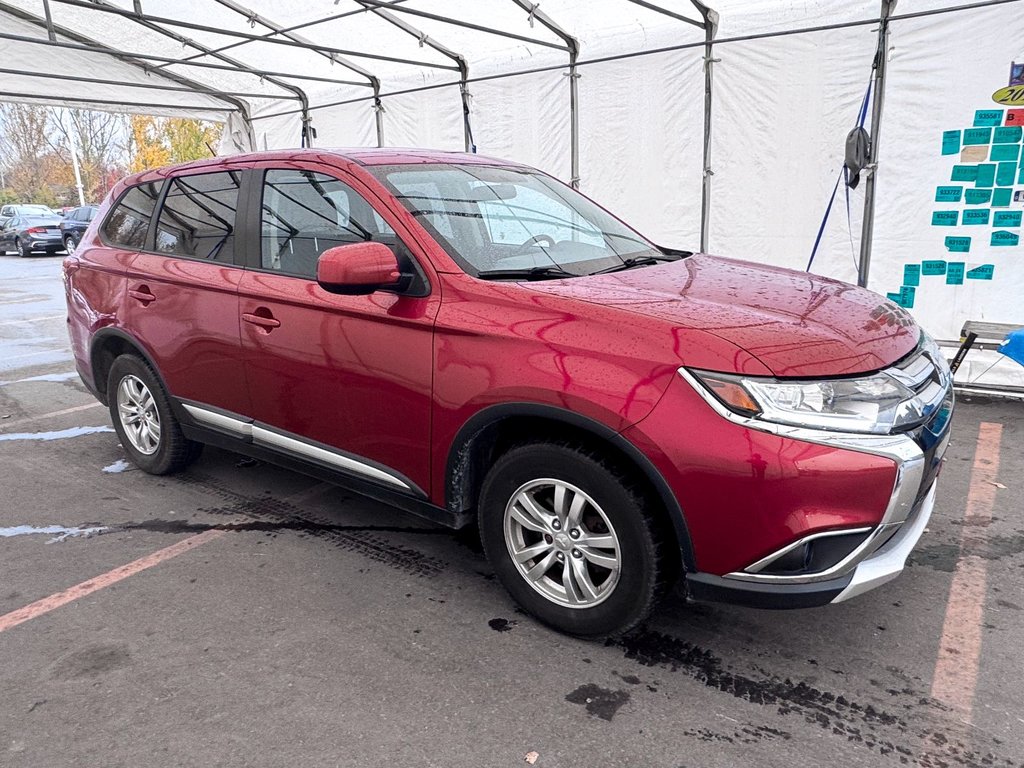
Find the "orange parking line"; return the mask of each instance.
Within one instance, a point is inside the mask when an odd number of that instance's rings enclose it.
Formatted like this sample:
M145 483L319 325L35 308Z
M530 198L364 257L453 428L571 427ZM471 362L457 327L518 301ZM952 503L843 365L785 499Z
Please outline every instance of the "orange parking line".
M198 547L207 542L224 535L226 531L218 529L211 529L182 540L174 544L55 594L46 597L0 617L0 633L16 626L97 591Z
M932 697L954 709L969 723L971 719L981 651L983 614L986 591L986 563L977 551L985 540L984 533L991 521L996 492L995 480L998 472L1002 425L984 422L980 426L970 480L958 561L951 586L932 686Z

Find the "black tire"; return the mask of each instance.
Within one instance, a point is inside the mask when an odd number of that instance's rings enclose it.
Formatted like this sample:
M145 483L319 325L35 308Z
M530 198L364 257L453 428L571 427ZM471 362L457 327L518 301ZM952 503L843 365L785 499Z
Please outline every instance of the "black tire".
M77 244L75 239L72 235L68 234L63 239L64 244L65 252L69 255L73 253L77 247Z
M21 257L26 258L31 257L31 246L23 246L20 241L16 239L15 244L16 251L20 254Z
M606 637L628 631L646 618L664 594L675 573L667 531L644 493L619 469L599 455L567 445L546 442L517 446L501 456L490 470L482 486L479 507L479 524L484 550L500 582L524 609L546 624L565 633L588 638ZM510 546L531 546L508 542L506 512L519 490L543 479L569 484L590 498L598 507L585 506L600 530L613 531L617 540L618 576L603 598L591 605L573 608L544 593L521 573L510 552ZM554 562L547 574L557 589L556 577L580 554L570 541L571 550L553 551L563 560ZM541 538L551 542L549 535L533 532L535 546L541 546ZM542 566L540 555L522 567ZM548 546L567 546L564 535L559 545L554 529L555 541ZM541 484L536 491L539 500L547 491ZM599 507L603 517L595 518ZM611 575L598 569L598 574Z
M202 444L187 439L184 435L170 405L168 398L157 376L142 358L129 354L124 354L115 359L108 376L107 391L110 413L115 430L128 457L136 466L148 473L156 475L171 474L182 470L198 458L202 450ZM159 439L155 441L155 450L149 454L134 445L136 439L129 435L119 405L120 384L127 379L130 383L141 382L152 397L152 409L158 417Z

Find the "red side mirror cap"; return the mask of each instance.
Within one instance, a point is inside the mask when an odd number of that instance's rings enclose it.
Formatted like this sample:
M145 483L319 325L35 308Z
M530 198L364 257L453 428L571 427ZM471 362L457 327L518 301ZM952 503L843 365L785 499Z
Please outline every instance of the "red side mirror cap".
M392 250L383 244L374 242L358 242L329 248L320 255L317 267L317 280L321 287L332 293L351 295L369 294L382 288L396 286L402 277L396 257Z

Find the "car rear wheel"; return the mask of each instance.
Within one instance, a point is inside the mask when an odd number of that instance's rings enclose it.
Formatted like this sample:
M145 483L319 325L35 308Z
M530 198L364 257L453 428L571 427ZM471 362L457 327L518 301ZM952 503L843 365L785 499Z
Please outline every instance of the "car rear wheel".
M585 637L601 637L625 632L646 618L666 588L671 570L664 536L643 493L620 471L601 457L570 446L551 443L536 443L513 448L496 462L484 481L479 506L479 522L484 549L500 581L522 607L545 623L564 632Z
M107 391L110 413L115 429L130 460L141 469L151 474L162 475L179 471L195 460L202 450L202 445L186 439L170 406L169 400L158 379L147 363L135 355L125 354L115 360L109 373Z
M32 253L31 249L31 245L23 244L20 240L16 240L15 245L16 251L20 252L20 256L25 258L30 257Z

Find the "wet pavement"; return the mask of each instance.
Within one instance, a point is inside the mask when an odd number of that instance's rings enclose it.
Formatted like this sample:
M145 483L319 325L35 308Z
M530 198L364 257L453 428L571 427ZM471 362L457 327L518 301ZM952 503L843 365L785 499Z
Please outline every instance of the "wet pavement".
M581 642L549 631L518 612L493 578L472 534L450 532L297 474L212 449L180 477L155 478L127 466L107 416L75 378L64 331L58 258L0 258L0 711L0 766L518 766L534 751L537 766L970 766L1024 766L1024 700L1020 654L1024 633L1023 404L966 399L960 403L934 518L900 579L843 605L795 612L774 612L667 601L642 629L610 643ZM995 461L979 459L979 435L997 435ZM956 676L953 697L947 692L950 659ZM977 514L989 498L991 518Z

